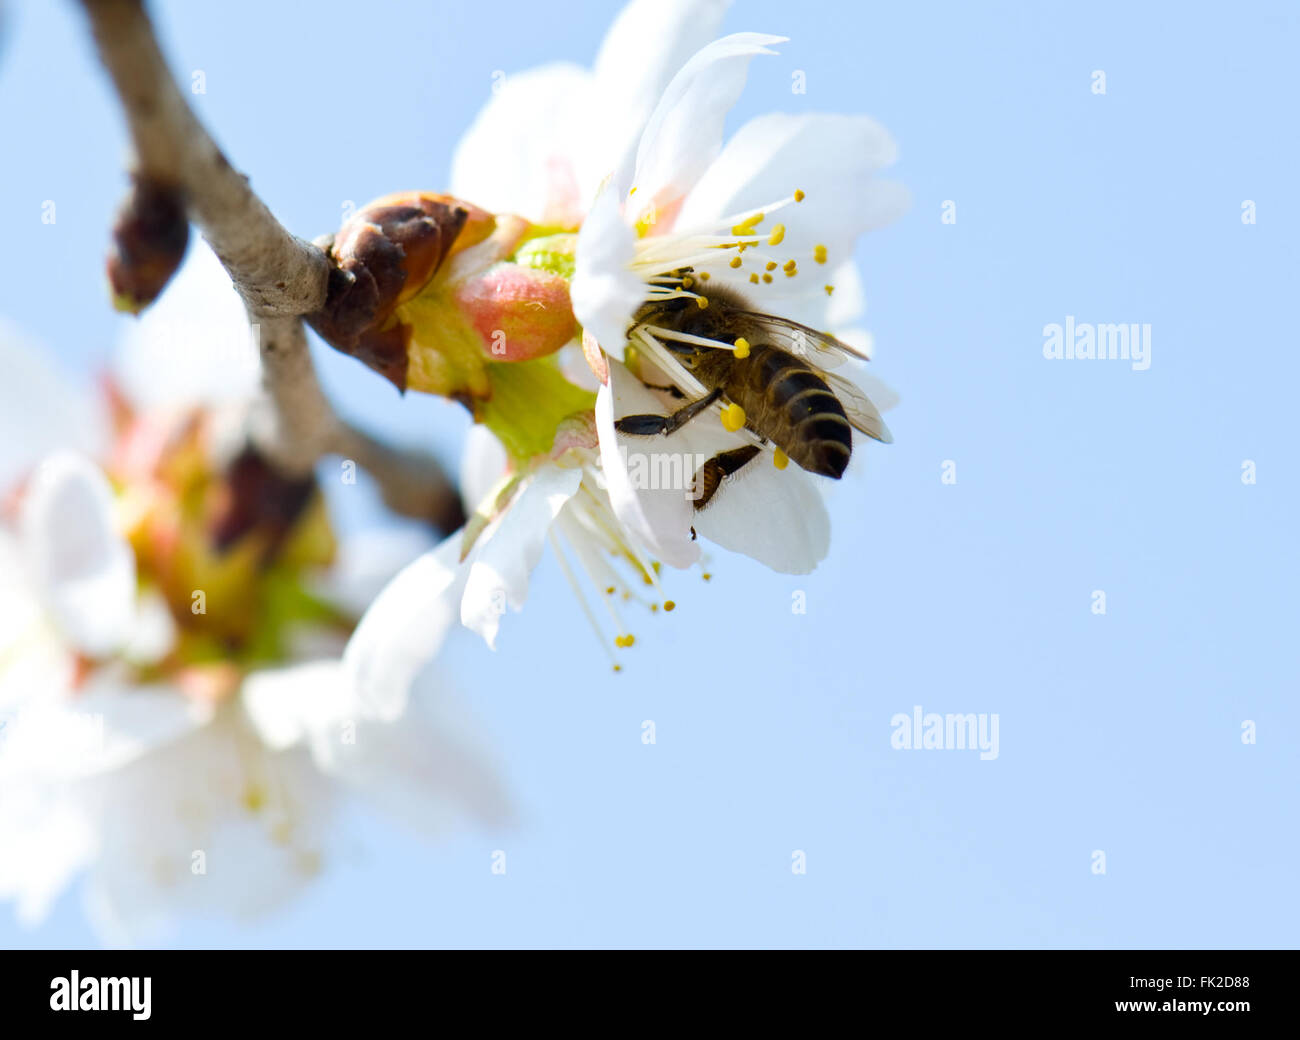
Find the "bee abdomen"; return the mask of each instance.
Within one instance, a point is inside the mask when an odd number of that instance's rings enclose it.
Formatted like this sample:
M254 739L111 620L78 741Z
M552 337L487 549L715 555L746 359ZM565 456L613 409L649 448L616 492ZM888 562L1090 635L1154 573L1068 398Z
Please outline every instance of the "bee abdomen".
M769 348L757 366L764 383L763 393L772 419L772 438L793 461L810 472L838 479L846 469L852 450L852 429L842 404L823 379L809 366L793 355Z

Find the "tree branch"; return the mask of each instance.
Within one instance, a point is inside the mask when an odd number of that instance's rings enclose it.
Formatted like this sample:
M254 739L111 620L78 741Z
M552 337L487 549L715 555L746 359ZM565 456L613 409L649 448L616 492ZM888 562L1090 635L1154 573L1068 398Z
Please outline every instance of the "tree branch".
M123 107L134 147L138 172L158 182L174 184L182 191L191 215L230 274L236 287L257 316L300 315L316 310L325 300L329 263L323 251L285 231L251 188L246 177L235 171L194 115L170 74L140 0L83 0L101 58L111 77Z
M314 369L301 316L318 311L325 302L332 263L322 248L295 237L282 226L225 157L192 112L168 70L141 0L80 0L89 17L97 48L122 104L134 148L134 178L175 190L232 278L246 304L260 344L263 395L249 413L249 437L276 467L291 475L304 475L325 454L336 453L353 459L377 477L386 503L397 512L431 521L448 532L463 519L456 491L433 456L391 448L339 419L323 393Z

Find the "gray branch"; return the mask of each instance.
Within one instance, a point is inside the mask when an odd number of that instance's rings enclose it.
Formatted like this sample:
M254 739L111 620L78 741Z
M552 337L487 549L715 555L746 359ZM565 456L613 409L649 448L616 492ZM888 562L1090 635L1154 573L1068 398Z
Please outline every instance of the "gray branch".
M431 456L393 449L339 419L325 397L315 373L301 316L317 311L325 301L331 263L322 249L287 232L253 191L247 178L233 168L193 113L167 67L141 0L80 0L89 17L97 47L124 110L134 150L134 174L175 188L184 200L189 218L199 227L232 278L259 333L263 394L250 413L250 437L276 466L293 475L308 472L322 455L336 453L352 459L376 476L388 505L396 511L433 521L448 531L460 515L459 501L444 472Z

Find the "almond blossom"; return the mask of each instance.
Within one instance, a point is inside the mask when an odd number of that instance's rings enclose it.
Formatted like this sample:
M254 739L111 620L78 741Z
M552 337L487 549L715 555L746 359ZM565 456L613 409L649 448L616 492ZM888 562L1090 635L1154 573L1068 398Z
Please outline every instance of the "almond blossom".
M850 256L856 237L901 213L908 197L900 186L873 176L895 160L896 148L886 131L866 116L766 114L749 121L723 146L722 120L742 91L750 61L784 40L748 32L727 37L702 49L676 74L644 128L637 147L604 185L579 233L572 297L577 318L610 361L596 403L603 461L616 513L664 562L683 567L699 558L698 535L757 559L778 572L803 573L813 569L829 549L829 522L814 477L786 464L785 455L766 443L767 465L758 458L733 477L726 492L702 511L669 490L637 488L623 476L630 453L649 451L644 439L616 432L615 421L629 414L662 413L673 407L669 399L652 400L620 364L632 344L651 387L668 383L689 398L703 397L704 389L663 344L675 334L635 320L646 303L686 297L707 308L710 291L735 294L757 312L821 330L856 318L862 307ZM724 401L667 439L710 455L762 441L746 428L743 409ZM747 355L749 343L688 338L692 344ZM893 396L859 374L886 407Z
M107 942L148 941L184 913L249 917L278 905L318 874L332 849L334 816L345 793L357 793L417 828L434 834L460 816L499 822L509 805L481 739L436 673L413 675L404 687L365 697L339 658L354 617L380 586L428 542L405 531L375 531L337 540L313 481L284 486L245 452L228 459L229 426L204 398L237 402L251 390L256 371L243 308L206 247L192 258L117 361L119 382L139 400L161 393L183 407L142 411L118 403L109 414L7 336L0 340L7 367L31 377L1 392L0 423L20 422L0 462L5 481L0 536L0 898L13 899L22 921L38 922L61 891L82 873L91 918ZM451 625L424 633L435 650Z
M862 349L863 334L853 329L863 304L851 253L858 235L895 217L907 204L903 188L873 176L896 158L889 134L866 116L759 116L723 144L723 120L743 89L749 62L784 39L746 32L711 42L727 5L633 0L615 20L592 71L558 64L507 77L457 149L451 191L487 212L518 214L531 223L523 248L510 262L564 276L582 335L557 355L565 382L557 385L553 357L492 366L494 396L532 367L549 378L530 394L508 393L509 407L475 404L475 414L493 433L474 427L464 466L469 527L408 568L377 598L349 645L346 659L364 689L400 686L432 653L422 642L422 617L453 614L495 646L501 615L524 604L530 575L549 543L603 644L627 647L634 641L616 607L647 588L650 610L675 606L660 584L659 563L683 569L701 561L700 537L754 558L780 573L808 573L829 551L830 523L815 479L764 444L768 464L748 464L705 509L696 509L698 467L721 452L759 442L734 403L703 413L668 437L630 437L614 429L624 416L668 413L703 389L635 316L647 301L686 296L705 301L708 283L745 292L757 309L835 333ZM511 427L544 407L551 412L527 443ZM892 394L859 372L880 409L892 404ZM571 386L595 389L594 408L580 408ZM553 408L547 387L566 386L564 408ZM426 365L419 335L412 335L411 356ZM644 479L675 466L676 480Z

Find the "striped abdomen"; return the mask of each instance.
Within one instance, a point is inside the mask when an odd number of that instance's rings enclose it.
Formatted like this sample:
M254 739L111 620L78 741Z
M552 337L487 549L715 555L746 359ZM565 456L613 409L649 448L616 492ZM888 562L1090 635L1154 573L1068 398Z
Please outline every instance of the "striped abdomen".
M825 381L811 366L789 352L772 347L753 346L747 359L733 360L716 382L709 381L707 372L695 372L708 385L720 385L725 395L746 410L746 427L771 441L803 469L838 479L846 469L852 450L852 429L842 405Z

